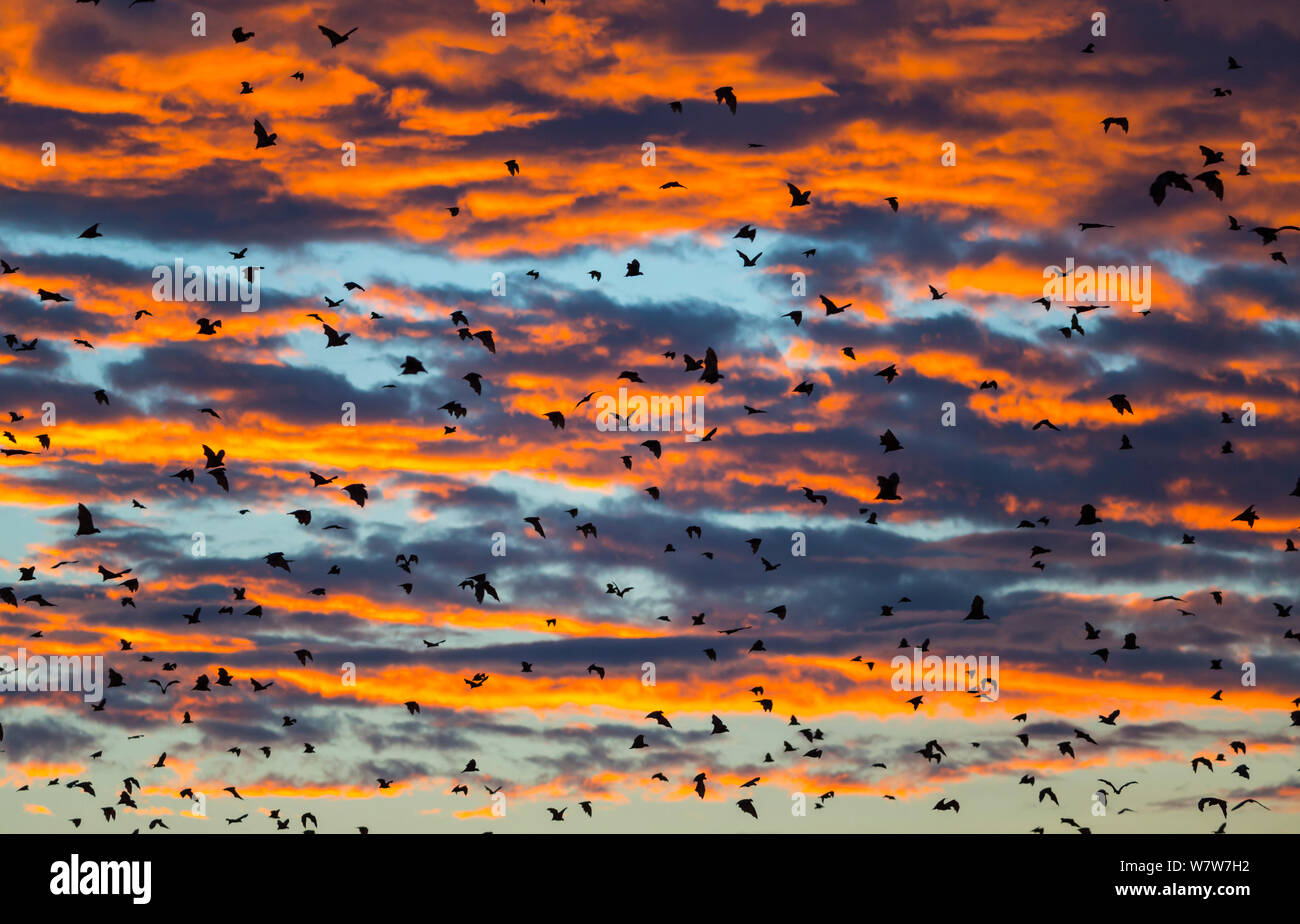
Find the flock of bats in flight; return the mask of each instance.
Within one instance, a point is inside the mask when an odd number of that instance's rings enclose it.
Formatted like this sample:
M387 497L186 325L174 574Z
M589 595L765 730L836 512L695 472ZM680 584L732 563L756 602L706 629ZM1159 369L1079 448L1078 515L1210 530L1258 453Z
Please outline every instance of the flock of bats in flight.
M1193 182L1199 183L1219 200L1224 200L1225 186L1220 172L1214 165L1225 163L1223 153L1201 144L1202 172L1193 175L1173 169L1162 171L1151 184L1149 194L1155 205L1160 207L1170 190L1195 193ZM763 754L759 764L773 764L790 754L801 760L820 760L827 733L792 716L785 724L790 730L777 747ZM37 589L40 577L37 565L21 566L16 586L0 587L0 602L14 608L29 604L39 608L58 606ZM197 469L207 474L224 493L232 490L225 450L203 445L203 462L176 471L169 476L194 486ZM113 581L124 593L116 599L120 607L136 607L135 598L145 586L131 567L107 566L101 562L96 566L102 583ZM146 683L155 685L162 697L182 680L165 678L181 669L181 665L137 650L131 640L120 639L119 653L135 653L141 663L162 672L163 677L150 677ZM52 449L50 433L30 434L22 439L6 428L0 450L6 457L39 455ZM725 377L722 362L710 346L697 358L682 352L685 374L699 373L698 381L719 386ZM463 310L455 310L449 317L458 341L476 344L494 356L498 350L492 329L475 330ZM308 470L312 489L338 490L360 509L365 507L370 495L365 483L337 484L343 474L324 475ZM85 504L77 504L75 537L83 554L93 555L94 537L101 534L91 509ZM237 678L224 667L214 668L215 680L207 672L196 675L190 690L196 703L216 687L235 689ZM217 608L217 615L240 616L264 617L263 606L247 598L245 587L232 587L230 600ZM1224 819L1214 833L1224 833L1229 812L1252 806L1268 809L1256 799L1229 800L1215 796L1204 796L1197 803L1197 810L1220 810ZM466 577L458 586L473 596L477 604L485 605L488 598L500 602L499 592L485 571ZM134 796L141 786L135 775L124 778L116 804L99 808L107 822L116 820L118 807L139 808ZM341 321L330 322L317 311L306 316L320 323L327 348L347 348L354 333L340 331ZM735 805L739 811L756 819L760 813L750 790L756 791L763 777L755 776L740 784ZM1136 633L1126 633L1120 645L1104 644L1089 653L1108 664L1112 655L1140 651ZM879 489L874 500L886 503L901 501L899 473L893 472L876 477ZM599 540L598 525L574 507L563 511L583 540ZM1087 730L1075 728L1071 738L1053 743L1058 755L1075 759L1074 745L1081 742L1097 748L1098 742ZM559 408L543 415L555 430L565 429L566 419L599 394L595 391L582 396L571 409ZM456 777L451 793L469 797L472 776L482 772L476 759L470 759ZM555 528L553 518L538 514L523 518L527 529L545 541ZM914 752L928 763L940 764L949 755L943 744L933 738ZM1213 757L1198 754L1190 763L1190 773L1203 769L1213 774L1216 764L1228 761L1224 753L1212 747ZM788 181L789 207L794 209L812 206L813 191ZM736 115L740 103L735 87L723 85L714 91L714 101ZM279 134L268 130L260 119L253 122L256 150L278 146ZM1295 225L1257 226L1250 229L1266 245L1276 242L1283 231L1300 231ZM262 556L267 568L291 574L294 561L278 550ZM96 797L95 785L88 779L62 780L54 777L45 784L50 787L60 785ZM423 361L408 354L395 372L397 378L428 373ZM27 340L13 332L5 335L5 341L14 353L32 352L38 349L38 338ZM775 701L761 684L748 690L762 713L774 713ZM318 28L333 50L347 42L357 29L338 32L322 24ZM222 337L222 321L202 317L195 320L198 336ZM1082 503L1076 526L1093 526L1104 522L1094 504ZM1078 315L1104 305L1070 306L1074 312L1070 326L1060 329L1065 337L1084 333ZM760 554L761 536L746 540L751 555L760 561L765 574L782 567ZM393 567L407 577L421 563L417 554L398 553ZM251 696L274 695L275 680L260 681L251 676L245 678ZM471 409L455 398L440 406L454 422L468 417ZM1127 116L1108 116L1101 121L1102 131L1108 135L1112 126L1127 136L1131 123ZM472 370L462 377L471 393L480 397L488 377ZM879 439L885 455L905 449L892 429L886 429ZM663 709L652 710L643 717L657 730L675 728ZM837 304L837 299L819 294L819 302L828 318L844 312L852 303ZM991 620L981 595L975 595L965 620ZM1126 394L1113 394L1108 399L1117 414L1135 416L1134 409ZM350 293L367 291L363 285L350 281L344 284L345 295L337 299L323 297L328 309L339 308ZM1097 779L1105 788L1099 791L1104 797L1118 796L1139 781L1127 781L1118 786L1103 778ZM36 291L39 302L56 304L73 301L73 297L41 288ZM804 485L800 490L808 503L826 508L829 495ZM703 800L709 785L708 771L702 770L691 779L693 793ZM309 528L314 523L313 511L300 507L286 512L302 527ZM888 387L903 373L894 362L874 373ZM470 690L479 689L492 680L488 673L480 670L462 680ZM1251 528L1260 517L1253 503L1232 519ZM305 647L284 654L303 667L314 661L313 651ZM961 806L957 800L943 795L933 807L934 811L959 813ZM1031 550L1032 568L1045 569L1043 558L1053 551L1036 543ZM1097 716L1097 724L1106 728L1116 728L1121 710L1113 709ZM107 686L110 690L128 686L128 676L110 667ZM756 628L747 624L712 630L724 640ZM734 239L756 243L758 229L747 222L735 233ZM268 809L267 820L274 821L276 830L290 829L291 819L282 816L280 809ZM1041 786L1037 790L1037 803L1061 804L1051 786ZM653 747L652 734L637 734L628 748L634 751ZM662 442L649 438L639 444L657 461L662 455ZM306 811L298 820L301 830L311 834L318 825L314 814ZM1083 629L1083 641L1104 641L1104 632L1085 622ZM252 41L258 34L238 26L231 35L237 45ZM727 735L730 729L716 713L710 721L710 735ZM790 394L810 399L815 385L803 380L793 387ZM1021 519L1016 529L1034 529L1050 525L1050 517L1044 516L1035 521ZM743 267L756 267L763 253L751 254L736 248ZM764 612L782 624L789 614L787 604L780 604ZM606 592L621 599L635 589L607 581ZM508 179L520 175L523 169L517 157L504 161ZM77 237L91 242L102 237L100 223L93 224ZM198 606L190 613L180 614L186 625L200 624L204 606ZM689 543L702 541L703 527L693 524L684 529ZM570 806L546 807L551 820L562 823ZM878 510L860 506L859 513L870 526L878 524ZM618 382L643 383L637 370L623 370L618 377ZM893 616L894 608L913 602L905 597L894 603L881 605L881 616ZM639 260L628 261L624 277L644 276ZM1091 833L1091 828L1064 816L1060 823L1081 833ZM1105 230L1115 226L1099 222L1078 222L1081 231ZM1235 739L1228 746L1235 758L1246 754L1247 742ZM96 405L111 405L111 397L104 388L92 392ZM652 787L671 783L665 772L655 772L647 781ZM900 705L915 712L925 703L924 695L915 696ZM586 669L587 675L604 680L606 668L593 662ZM830 790L815 798L814 809L824 809L835 794ZM1242 761L1229 772L1249 781L1251 769ZM1297 710L1290 713L1291 727L1300 726L1300 696L1290 703ZM9 425L15 429L27 416L17 410L8 411ZM929 651L930 638L915 647L903 637L898 648ZM4 277L19 273L22 267L0 259ZM798 326L804 322L804 311L795 309L783 315ZM1277 618L1290 618L1292 606L1274 602ZM900 212L900 198L892 195L883 199L891 213ZM412 716L420 714L420 703L409 700L399 705ZM593 799L583 798L576 803L587 816L593 816ZM222 420L219 408L201 407L195 413ZM1030 749L1030 733L1022 730L1013 735L1025 749ZM163 752L144 772L166 767L167 753ZM1155 600L1189 606L1184 598L1168 594ZM705 612L690 618L691 629L707 625ZM380 777L376 779L377 789L391 789L397 780ZM703 648L703 654L711 663L719 659L716 646ZM447 639L423 641L424 650L442 648ZM242 824L249 816L248 812L224 819L228 825ZM767 651L761 638L742 650L749 652ZM1048 419L1041 419L1031 429L1060 429ZM633 469L633 454L624 454L618 459L627 471ZM766 409L744 404L745 416L768 413ZM198 720L186 709L179 718L180 724L195 724ZM244 96L256 91L249 81L240 81L239 93ZM291 728L298 720L285 714L278 732ZM929 286L929 299L939 301L949 294ZM1245 230L1235 216L1228 215L1228 226L1231 231ZM661 489L656 485L644 489L654 502L660 499ZM93 712L103 711L109 706L109 697L90 705ZM840 351L849 361L857 362L853 346L844 346ZM51 572L81 559L60 561L42 569ZM683 113L684 103L677 99L667 103L673 113ZM1217 590L1208 592L1216 606L1223 604L1224 592ZM1034 775L1024 774L1018 782L1034 788L1037 782ZM94 351L94 345L84 337L72 341L81 348ZM591 269L587 275L598 285L603 277L601 269ZM248 247L229 252L234 260L246 259ZM415 587L413 580L402 580L399 585L409 596ZM153 314L146 308L134 311L135 323ZM858 655L850 660L865 664L869 673L876 663ZM326 596L328 587L319 586L309 589L308 595ZM155 817L147 826L151 829L168 827L163 819ZM244 801L236 786L223 788L235 800ZM999 389L997 380L981 381L979 389ZM303 742L302 754L315 755L316 747L310 742ZM446 207L452 219L459 217L462 208L455 204ZM194 799L192 788L187 787L176 794L181 799ZM678 359L677 350L665 351L663 358L672 364ZM444 437L453 436L458 428L453 422L444 426ZM1121 451L1134 449L1128 434L1122 436ZM1211 660L1208 670L1223 670L1223 658ZM1020 713L1011 720L1021 727L1028 721L1027 713ZM1225 690L1218 689L1206 699L1222 702ZM1232 89L1214 88L1214 97L1229 97ZM322 530L346 530L342 523L323 524ZM520 673L533 674L533 663L522 661ZM680 182L670 181L659 186L663 189L685 188ZM482 785L490 796L500 792L504 782L494 787ZM273 748L265 745L257 749L269 761ZM715 426L700 442L711 442L719 430ZM382 323L383 315L370 310L368 320ZM1269 254L1274 261L1287 262L1281 250ZM340 565L332 564L326 576L341 575ZM540 279L540 272L533 268L524 275L535 281ZM244 748L234 744L227 752L241 757ZM1300 641L1300 636L1287 628L1283 638ZM1046 311L1051 309L1051 299L1035 299ZM138 499L132 498L131 509L148 509ZM1242 69L1240 63L1229 57L1228 70ZM665 544L664 555L678 552L672 542ZM886 763L874 761L868 769L887 769ZM1092 42L1081 51L1092 55L1098 50ZM301 69L290 76L301 82L307 77ZM546 628L556 628L557 618L545 618ZM1183 544L1194 544L1195 536L1184 533ZM1296 551L1293 541L1287 538L1285 552ZM1300 478L1290 496L1300 498ZM1223 443L1222 453L1232 452L1231 441ZM102 757L102 749L89 755L92 762ZM1243 164L1236 175L1249 176L1249 170ZM803 251L804 258L813 258L816 248ZM1180 615L1195 616L1192 610L1179 608ZM1231 415L1223 412L1221 422L1232 423ZM712 560L714 552L706 549L699 553ZM74 816L70 822L79 828L83 819ZM35 631L31 638L45 638L43 631ZM1117 814L1135 811L1132 807L1122 807ZM250 280L258 266L246 269ZM1032 831L1042 834L1046 828L1037 825ZM238 508L241 516L251 512L250 508ZM98 6L99 0L75 0L79 3L93 2ZM132 6L152 0L133 0ZM749 148L762 148L762 144L750 143ZM981 742L971 742L971 747L980 748ZM884 799L896 799L893 794L884 794ZM29 793L30 784L18 789ZM0 743L5 735L0 725ZM396 388L395 382L381 387Z

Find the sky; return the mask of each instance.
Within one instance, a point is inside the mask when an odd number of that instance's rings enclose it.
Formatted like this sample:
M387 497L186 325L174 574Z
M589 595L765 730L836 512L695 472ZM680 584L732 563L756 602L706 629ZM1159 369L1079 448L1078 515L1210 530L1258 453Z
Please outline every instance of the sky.
M0 64L0 335L0 553L0 656L96 656L123 678L96 710L78 691L0 693L0 831L241 833L322 832L1202 833L1300 831L1300 646L1294 626L1300 534L1300 292L1294 270L1300 221L1295 5L1142 0L1109 7L1069 0L837 2L241 2L194 4L10 0L0 11L8 52ZM997 658L996 694L924 689L890 663L926 640L931 656ZM256 267L257 308L229 299L158 300L154 281L179 261L198 268ZM600 411L618 393L690 400L699 428L636 433ZM1145 292L1045 295L1067 261L1149 279ZM1173 184L1158 205L1151 184L1171 170ZM99 532L78 536L80 503Z

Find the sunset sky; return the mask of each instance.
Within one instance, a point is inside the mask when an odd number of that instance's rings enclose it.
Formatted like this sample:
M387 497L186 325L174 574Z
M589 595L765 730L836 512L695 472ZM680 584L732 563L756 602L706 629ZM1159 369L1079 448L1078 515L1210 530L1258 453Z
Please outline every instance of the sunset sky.
M1227 833L1300 831L1300 638L1297 599L1300 528L1300 231L1251 232L1300 223L1295 2L980 0L366 2L9 0L0 7L0 259L0 336L0 449L28 451L0 457L0 580L19 605L0 604L0 655L100 655L126 679L96 712L76 693L4 693L0 831L124 833L161 818L174 833L275 832L268 811L333 832L939 832L1072 833L1067 817L1097 833L1210 832L1225 819L1198 799L1260 800L1227 814ZM940 655L999 657L998 700L930 691L916 711L890 681L903 637ZM596 403L619 390L699 400L709 441L598 429ZM1150 313L1121 302L1036 304L1048 274L1066 264L1150 268ZM155 267L259 266L260 306L154 300ZM1223 201L1201 180L1152 202L1153 178L1218 169ZM204 445L225 453L228 494L205 471ZM484 571L500 597L479 602L461 580ZM1130 786L1095 814L1098 778ZM190 689L221 666L235 676L231 688ZM683 367L714 350L720 382ZM877 500L878 478L894 472L901 501ZM126 776L143 788L107 822ZM495 344L457 335L456 310ZM207 817L193 817L185 787L207 795ZM102 532L76 537L80 502ZM357 31L335 48L317 26ZM933 739L948 753L938 764L917 753ZM312 313L350 340L333 348ZM965 620L978 594L990 619ZM257 149L254 119L277 139ZM339 488L366 485L364 508ZM1089 503L1102 523L1075 526ZM793 208L787 182L812 196ZM408 356L428 374L399 375ZM736 113L714 97L734 87Z

